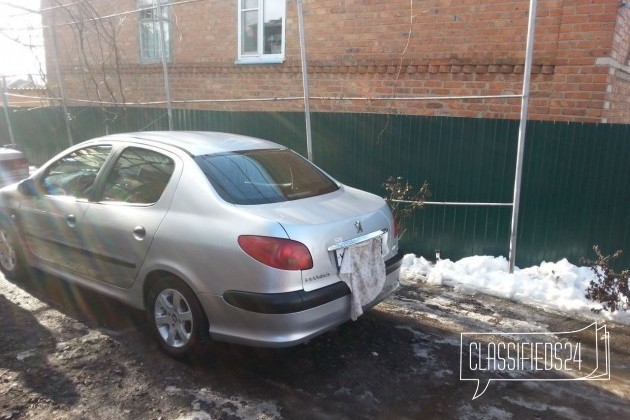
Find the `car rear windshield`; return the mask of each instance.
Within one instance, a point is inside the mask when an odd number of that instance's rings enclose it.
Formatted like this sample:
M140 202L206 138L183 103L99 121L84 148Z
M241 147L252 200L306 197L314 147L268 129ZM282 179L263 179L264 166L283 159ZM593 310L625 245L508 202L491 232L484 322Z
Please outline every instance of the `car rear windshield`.
M272 203L300 199L324 194L337 190L338 185L309 162L297 154L288 150L256 150L248 151L206 155L194 157L196 161L211 183L224 200L234 204L242 204L246 205Z

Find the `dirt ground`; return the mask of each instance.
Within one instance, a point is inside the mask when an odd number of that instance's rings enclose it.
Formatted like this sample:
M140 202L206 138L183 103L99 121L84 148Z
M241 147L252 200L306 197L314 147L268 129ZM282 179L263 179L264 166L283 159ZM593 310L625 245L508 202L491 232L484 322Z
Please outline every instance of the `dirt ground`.
M508 382L492 383L486 395L472 401L475 384L460 380L460 331L483 330L507 324L552 331L568 331L587 322L484 296L463 296L449 289L417 284L404 284L395 295L354 322L350 322L304 345L282 350L258 349L214 342L204 354L187 361L175 361L161 353L148 332L143 313L58 280L40 275L19 284L0 279L0 419L240 419L311 418L315 419L428 418L563 418L628 417L630 413L630 337L626 326L610 324L613 374L609 382Z

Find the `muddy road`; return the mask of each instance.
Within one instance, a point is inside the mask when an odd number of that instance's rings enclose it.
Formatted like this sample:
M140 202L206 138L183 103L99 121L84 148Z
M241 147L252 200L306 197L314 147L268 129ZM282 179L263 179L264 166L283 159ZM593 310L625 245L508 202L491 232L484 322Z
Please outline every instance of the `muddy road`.
M396 294L363 316L303 345L282 350L259 349L213 342L203 354L183 362L170 359L159 351L146 326L144 314L108 299L71 286L58 279L39 275L19 284L0 279L0 419L34 418L39 419L272 419L471 418L565 418L628 417L630 413L630 332L628 327L609 323L611 380L599 381L493 381L484 395L474 400L475 382L460 380L461 332L512 331L538 332L571 331L587 326L590 322L482 295L464 295L445 287L436 287L413 281L404 282Z

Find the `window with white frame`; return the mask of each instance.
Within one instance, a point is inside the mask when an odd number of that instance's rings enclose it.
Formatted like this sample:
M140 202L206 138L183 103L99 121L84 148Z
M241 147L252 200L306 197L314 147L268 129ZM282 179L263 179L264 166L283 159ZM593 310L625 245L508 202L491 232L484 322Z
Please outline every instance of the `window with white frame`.
M137 0L138 9L140 9L138 18L139 32L140 61L143 63L150 63L161 62L162 58L162 45L164 46L167 60L171 61L171 42L170 27L171 7L166 5L170 0ZM164 32L164 43L162 44L162 31ZM158 9L158 2L162 6ZM161 15L157 10L161 8Z
M286 0L238 0L238 58L237 63L279 63L284 61L285 39Z

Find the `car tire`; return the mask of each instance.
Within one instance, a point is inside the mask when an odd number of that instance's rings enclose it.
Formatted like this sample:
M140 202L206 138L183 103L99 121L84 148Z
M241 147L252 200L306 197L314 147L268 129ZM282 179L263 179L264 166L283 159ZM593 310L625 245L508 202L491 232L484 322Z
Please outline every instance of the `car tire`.
M153 334L162 350L173 358L179 359L191 356L203 350L203 345L208 339L208 323L207 318L194 292L182 281L174 277L166 277L159 280L152 285L147 296L147 318Z
M9 224L5 222L0 222L0 269L6 278L12 280L20 280L24 278L27 271L22 252L19 245L15 239L13 231Z

